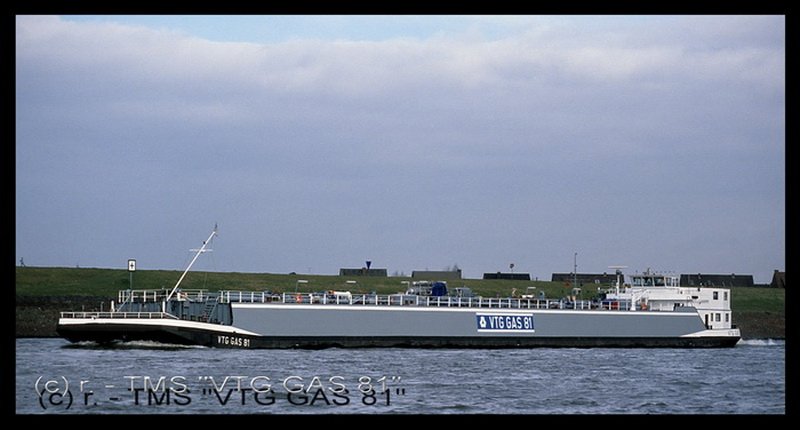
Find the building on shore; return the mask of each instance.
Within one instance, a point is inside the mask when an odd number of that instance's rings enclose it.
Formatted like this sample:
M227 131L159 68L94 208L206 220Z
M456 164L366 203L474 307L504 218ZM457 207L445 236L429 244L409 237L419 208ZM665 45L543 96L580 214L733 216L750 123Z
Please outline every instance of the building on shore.
M731 274L705 274L700 273L696 274L680 274L680 286L689 287L754 287L753 275Z
M357 276L380 277L387 277L387 269L383 268L369 268L364 267L360 268L340 268L339 272L339 276Z
M495 279L512 280L523 280L530 281L531 279L529 273L510 273L496 272L494 273L484 273L483 278L485 280Z
M771 283L770 282L770 287L777 288L786 288L785 285L785 271L780 271L776 269L773 274L773 277Z

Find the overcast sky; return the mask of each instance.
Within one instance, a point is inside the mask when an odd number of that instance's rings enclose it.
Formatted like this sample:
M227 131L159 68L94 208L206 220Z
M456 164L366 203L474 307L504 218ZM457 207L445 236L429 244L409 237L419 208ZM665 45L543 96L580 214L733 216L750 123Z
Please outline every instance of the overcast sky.
M217 222L220 228L211 253L198 260L197 270L285 273L337 274L340 267L363 267L366 260L392 274L460 267L469 279L498 271L527 272L547 280L553 272L571 272L576 252L579 272L605 272L609 265L626 265L628 274L650 268L674 273L751 273L757 283L769 283L774 269L785 270L785 18L781 16L548 16L544 17L216 16L18 16L16 20L16 257L30 266L126 268L128 258L136 258L139 269L183 269Z

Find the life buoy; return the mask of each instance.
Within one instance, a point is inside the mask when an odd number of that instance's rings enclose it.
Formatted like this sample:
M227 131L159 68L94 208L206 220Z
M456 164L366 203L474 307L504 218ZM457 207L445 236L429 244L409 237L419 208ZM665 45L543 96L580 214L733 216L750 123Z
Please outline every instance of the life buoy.
M302 301L302 296L299 294L298 293L295 297L296 304L297 303L301 303Z

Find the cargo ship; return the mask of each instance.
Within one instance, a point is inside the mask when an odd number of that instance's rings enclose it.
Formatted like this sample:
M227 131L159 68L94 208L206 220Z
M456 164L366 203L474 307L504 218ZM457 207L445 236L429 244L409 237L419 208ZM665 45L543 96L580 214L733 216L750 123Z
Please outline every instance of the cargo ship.
M347 291L331 291L304 293L279 293L226 290L222 291L182 290L179 285L197 258L216 235L216 226L172 289L119 291L118 298L105 312L61 312L57 328L59 335L72 342L89 341L107 343L145 340L165 343L227 348L332 348L402 347L421 348L662 347L704 348L732 347L741 339L740 331L732 322L730 290L722 288L681 287L677 276L646 272L632 276L632 283L624 284L624 274L617 270L617 284L593 300L580 300L574 297L554 299L524 295L520 297L488 298L467 294L461 289L450 295L444 282L413 286L395 294L358 294Z

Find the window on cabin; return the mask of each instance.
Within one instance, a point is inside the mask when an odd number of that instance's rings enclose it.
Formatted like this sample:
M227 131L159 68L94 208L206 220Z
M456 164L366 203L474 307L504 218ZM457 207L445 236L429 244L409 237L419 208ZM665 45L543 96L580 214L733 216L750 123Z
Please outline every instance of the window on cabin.
M727 291L723 293L723 300L726 301L728 300L728 293Z
M725 321L726 323L730 321L730 314L726 313L725 316Z
M715 314L716 322L721 322L721 315L720 313L717 313Z
M713 293L713 298L714 300L718 300L718 293L719 292L715 291Z

